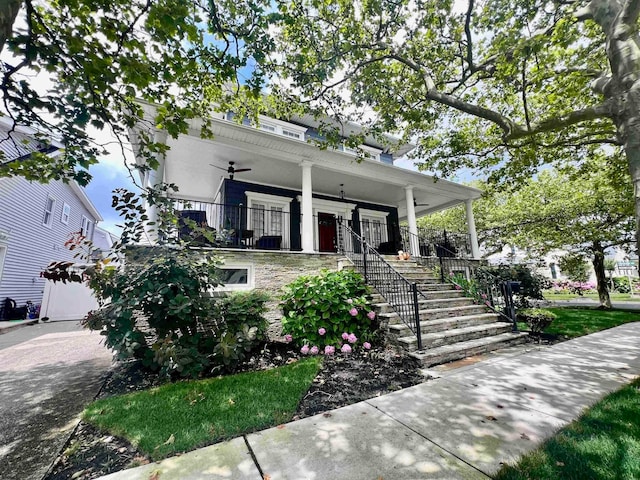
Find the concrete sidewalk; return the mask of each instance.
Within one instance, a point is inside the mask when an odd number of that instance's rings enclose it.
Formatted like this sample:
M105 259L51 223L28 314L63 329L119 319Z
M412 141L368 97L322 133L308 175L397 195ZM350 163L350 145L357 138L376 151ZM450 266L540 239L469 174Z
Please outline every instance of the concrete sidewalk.
M0 479L5 480L40 480L58 455L79 420L79 414L98 392L111 365L111 354L101 343L102 337L97 333L85 330L76 322L57 322L36 325L9 332L0 336Z
M455 370L445 370L442 377L404 390L198 450L152 464L101 477L105 480L147 480L156 472L161 480L229 479L314 480L337 478L353 480L366 479L485 479L496 473L504 462L513 462L522 454L532 449L599 399L629 382L640 373L640 322L618 327L549 347L541 347L519 355L493 357L489 360Z

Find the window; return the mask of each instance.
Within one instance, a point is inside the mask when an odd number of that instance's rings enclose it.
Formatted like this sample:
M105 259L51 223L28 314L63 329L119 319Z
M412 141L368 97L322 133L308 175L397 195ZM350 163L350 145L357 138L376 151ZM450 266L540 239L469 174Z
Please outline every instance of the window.
M549 264L551 275L553 280L557 279L557 273L556 264L554 263Z
M292 131L284 129L283 128L282 133L285 137L286 136L297 139L301 139L301 133Z
M219 276L221 284L216 290L220 291L235 290L246 290L254 288L254 269L252 265L239 265L230 264L220 267Z
M43 221L43 225L44 225L50 228L52 224L53 214L55 207L55 200L53 197L49 196L46 201Z
M249 210L248 219L248 229L253 231L253 236L256 248L281 249L289 249L289 224L290 202L294 199L290 198L247 191L245 193L247 197Z
M71 206L66 203L64 203L63 206L61 218L61 222L64 224L69 224L70 212Z
M358 151L358 149L350 147L343 145L342 150L346 153L357 156L359 152L364 158L377 161L380 161L380 155L382 152L381 150L365 145L361 145L358 147L361 152Z
M262 130L264 130L272 132L276 132L276 127L273 125L265 123L261 123L259 128Z
M290 123L267 117L259 116L259 123L257 126L258 129L297 140L304 141L307 127L304 127Z
M91 238L91 234L93 223L93 222L86 217L82 215L82 220L81 235L82 235L87 238Z
M386 220L387 212L383 212L370 210L360 209L361 234L370 244L376 247L388 240L387 224Z

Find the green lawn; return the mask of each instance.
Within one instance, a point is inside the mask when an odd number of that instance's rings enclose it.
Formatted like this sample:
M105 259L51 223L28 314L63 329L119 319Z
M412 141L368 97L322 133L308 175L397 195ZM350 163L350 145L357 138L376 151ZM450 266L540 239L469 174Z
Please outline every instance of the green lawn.
M625 480L640 479L640 378L631 384L608 396L588 410L584 414L541 445L538 449L521 458L515 466L505 466L500 470L495 478L501 480L547 479L570 480Z
M545 330L546 333L562 335L571 338L577 337L620 325L629 322L640 321L640 311L612 310L607 311L590 308L559 308L547 308L558 316L549 327Z
M116 435L126 438L141 450L157 460L179 452L187 451L246 433L270 427L289 421L292 417L302 396L309 388L321 365L320 357L312 357L289 365L266 371L252 372L198 381L184 381L166 385L146 391L98 400L87 407L83 415L84 420Z

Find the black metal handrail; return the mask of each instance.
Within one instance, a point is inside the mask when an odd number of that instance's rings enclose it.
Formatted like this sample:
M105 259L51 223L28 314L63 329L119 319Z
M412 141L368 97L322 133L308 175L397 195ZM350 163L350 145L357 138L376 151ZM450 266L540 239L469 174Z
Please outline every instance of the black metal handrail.
M444 230L440 231L419 227L417 234L410 232L406 225L401 225L400 228L401 239L403 250L410 252L412 256L416 257L445 256L451 256L459 258L467 258L471 256L471 244L469 234L455 233Z
M366 240L351 229L342 218L338 218L338 244L340 253L346 256L364 276L366 283L373 286L387 301L399 316L403 323L410 329L417 339L418 350L422 350L422 342L420 322L419 297L428 298L418 288L416 282L411 282L389 264Z
M488 271L482 269L481 263L464 258L456 258L454 252L444 250L445 255L434 257L425 257L418 259L418 263L422 264L438 272L443 283L447 282L453 284L480 303L484 303L489 308L513 324L513 332L517 331L517 324L511 286L512 282L502 280Z

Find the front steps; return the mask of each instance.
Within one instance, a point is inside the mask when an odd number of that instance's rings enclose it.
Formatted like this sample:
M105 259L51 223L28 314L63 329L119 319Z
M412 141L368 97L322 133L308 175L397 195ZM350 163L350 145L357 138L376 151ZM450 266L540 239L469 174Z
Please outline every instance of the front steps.
M390 341L419 360L422 365L427 367L456 360L525 342L526 334L512 333L512 324L501 320L500 316L483 305L477 305L469 298L450 284L441 284L439 277L434 276L432 272L413 261L401 261L386 255L385 260L411 282L416 282L419 288L426 298L419 296L419 314L423 348L418 352L416 337L385 298L377 292L372 296L371 301L380 321L382 327L387 333ZM391 293L387 295L391 301L397 294Z

